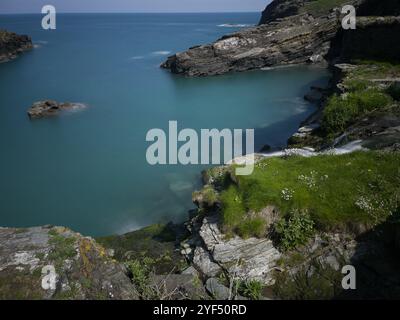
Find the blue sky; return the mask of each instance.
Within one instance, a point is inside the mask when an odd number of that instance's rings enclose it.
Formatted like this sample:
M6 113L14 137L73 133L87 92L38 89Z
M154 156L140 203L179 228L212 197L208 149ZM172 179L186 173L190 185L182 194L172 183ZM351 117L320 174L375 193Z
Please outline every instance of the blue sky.
M58 12L230 12L253 11L261 12L271 0L0 0L0 13L40 13L43 6L49 4L54 5Z

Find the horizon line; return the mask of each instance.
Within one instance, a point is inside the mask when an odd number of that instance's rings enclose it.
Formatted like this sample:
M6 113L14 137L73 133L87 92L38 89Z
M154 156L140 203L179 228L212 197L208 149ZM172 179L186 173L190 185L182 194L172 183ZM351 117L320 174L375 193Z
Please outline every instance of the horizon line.
M91 12L65 11L61 11L56 14L198 14L229 13L262 13L258 11L175 11L177 12L171 11L131 11L127 12L117 11L99 11ZM28 14L37 15L43 15L42 13L26 12L10 12L8 13L0 13L0 15L24 15Z

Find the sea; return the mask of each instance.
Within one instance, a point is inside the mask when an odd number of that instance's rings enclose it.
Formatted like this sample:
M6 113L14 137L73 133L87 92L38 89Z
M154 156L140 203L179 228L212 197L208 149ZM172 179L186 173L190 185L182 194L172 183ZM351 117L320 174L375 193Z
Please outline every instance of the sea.
M42 15L0 15L0 28L31 36L35 48L8 63L0 64L0 227L26 227L42 225L54 225L65 226L89 236L99 236L129 232L154 223L180 222L187 219L189 210L194 208L191 199L192 192L201 187L201 171L210 166L202 165L150 165L146 158L146 150L152 144L145 140L150 129L159 128L167 132L169 121L177 121L179 129L190 128L200 132L201 129L255 129L255 151L267 144L274 148L282 148L304 119L317 108L302 99L312 85L326 85L329 77L328 71L313 67L290 67L229 74L221 76L200 78L187 78L161 69L160 65L168 56L193 46L214 41L222 36L258 24L260 13L203 13L199 14L57 14L56 30L42 30ZM83 103L86 108L69 111L50 118L30 120L26 111L35 101L47 100Z

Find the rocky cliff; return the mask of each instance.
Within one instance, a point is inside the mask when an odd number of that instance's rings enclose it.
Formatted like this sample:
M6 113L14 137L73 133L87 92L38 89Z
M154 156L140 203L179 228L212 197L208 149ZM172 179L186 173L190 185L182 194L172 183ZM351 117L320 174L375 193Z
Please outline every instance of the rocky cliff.
M30 37L25 35L21 35L3 30L0 30L0 63L9 61L16 58L20 54L25 51L32 49L33 47Z
M138 298L135 288L127 275L126 269L112 258L109 252L99 245L91 238L85 237L66 228L46 226L25 229L5 228L0 228L0 299L134 299ZM49 285L52 280L55 286ZM49 279L54 275L53 280Z
M200 76L217 75L233 71L243 71L281 65L299 64L306 63L312 64L325 62L333 40L341 26L340 19L340 7L333 6L344 1L331 1L323 8L313 6L315 2L303 0L275 0L264 11L259 27L244 30L224 37L211 44L196 46L185 52L175 54L162 64L163 68L169 69L174 73L189 76ZM360 2L355 0L346 3L358 4Z

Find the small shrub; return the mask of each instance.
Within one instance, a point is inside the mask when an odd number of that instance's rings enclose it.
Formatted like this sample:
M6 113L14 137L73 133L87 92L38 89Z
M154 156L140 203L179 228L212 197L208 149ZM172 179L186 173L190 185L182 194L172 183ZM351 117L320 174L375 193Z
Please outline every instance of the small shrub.
M239 294L252 300L259 300L263 297L262 293L265 286L262 282L255 280L248 280L244 281L241 281L238 285L238 292Z
M275 227L275 231L280 249L284 251L290 250L296 248L297 246L305 244L310 237L314 231L314 221L307 214L295 212L288 218L283 218L276 223Z
M154 298L154 293L152 289L149 285L149 275L151 271L151 265L153 262L148 258L144 258L142 261L136 260L129 261L125 263L125 265L131 274L132 281L141 297L141 298L146 299L150 299Z

